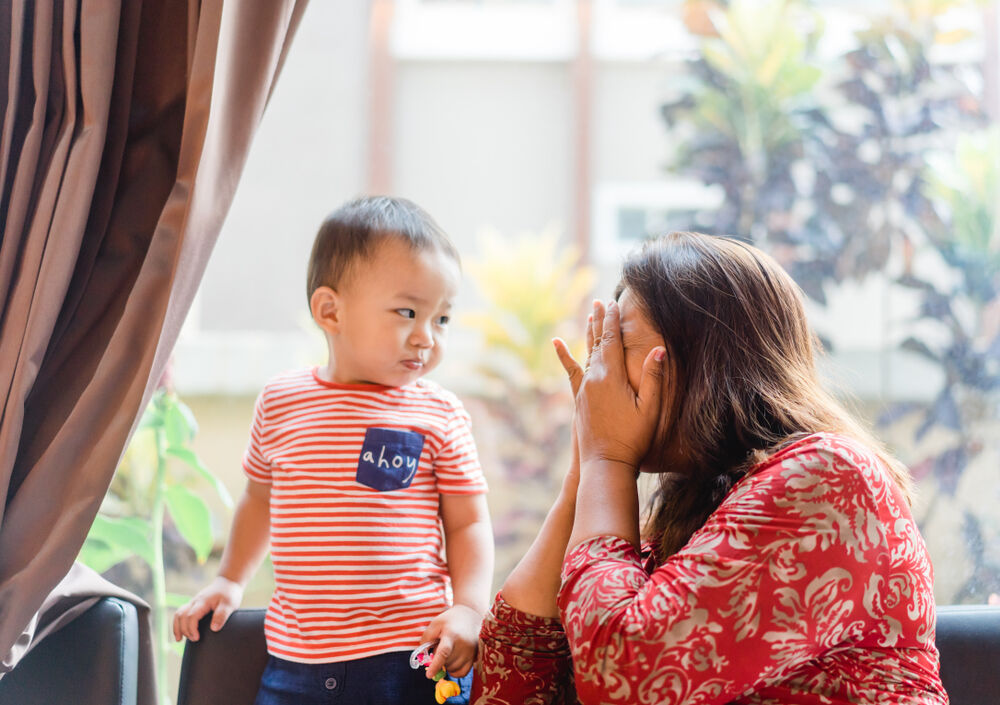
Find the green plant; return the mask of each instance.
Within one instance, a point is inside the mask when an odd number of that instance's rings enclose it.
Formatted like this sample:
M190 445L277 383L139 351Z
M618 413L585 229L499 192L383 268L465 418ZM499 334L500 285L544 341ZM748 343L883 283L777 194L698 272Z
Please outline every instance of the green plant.
M964 475L996 476L989 448L995 444L995 423L1000 414L1000 221L997 198L1000 193L1000 127L960 136L952 153L932 154L924 187L938 220L928 218L925 236L899 281L919 294L921 306L912 326L914 333L903 342L903 347L933 362L942 372L942 383L931 405L899 404L888 413L893 422L913 416L919 420L912 435L912 443L925 457L912 465L915 476L934 478L938 491L923 516L932 520L942 497L950 498L951 511L960 511L965 544L969 547L971 570L953 598L957 601L981 600L1000 587L1000 563L988 549L1000 534L995 518L983 513L957 491ZM930 275L913 261L919 256L950 272L948 278ZM931 450L926 449L932 430L936 439Z
M594 286L595 276L593 269L580 264L579 252L571 246L560 246L558 230L550 228L540 233L529 233L510 239L488 229L479 235L480 257L470 260L468 268L485 300L486 306L463 317L463 323L481 333L484 345L484 353L476 369L492 386L497 395L507 395L513 387L518 390L562 391L565 385L565 374L553 353L550 341L555 336L563 337L567 342L578 341L582 327L577 320Z
M822 27L819 14L810 11L803 4L781 0L735 0L726 7L716 6L703 17L712 27L700 43L700 57L688 63L688 74L672 81L678 94L662 108L666 123L677 130L680 145L675 168L699 177L704 183L721 185L726 195L725 205L713 224L719 231L766 238L767 215L776 208L788 208L793 197L788 169L803 153L804 130L809 128L809 113L816 105L814 89L822 73L811 58Z
M688 80L674 82L680 92L663 106L664 119L684 143L671 169L720 187L727 196L721 209L696 216L706 231L747 237L774 253L814 301L826 305L826 287L885 270L892 251L910 231L922 229L929 206L921 187L928 151L949 146L957 133L983 123L968 83L969 65L930 59L933 49L945 42L960 42L967 34L943 30L945 12L970 2L937 0L919 3L900 3L882 16L866 16L869 21L836 56L821 59L817 51L827 31L819 13L800 0L758 2L737 0L708 14L716 30L700 41L700 54L688 63Z
M174 645L169 634L168 609L186 602L186 596L167 592L164 553L164 526L168 518L184 542L192 548L200 564L207 559L214 544L212 515L207 504L189 485L196 481L210 486L228 509L232 507L232 498L220 480L205 466L190 445L197 431L197 424L189 408L173 393L161 388L155 392L122 459L111 488L81 550L79 560L101 573L134 555L148 566L152 585L147 599L152 609L159 701L164 705L169 702L166 669L167 657Z
M918 479L934 483L934 497L924 523L943 497L944 513L960 513L970 567L962 586L946 599L977 599L1000 586L1000 562L987 554L992 512L960 504L956 493L962 480L995 463L995 426L1000 415L1000 242L997 238L997 191L1000 180L1000 139L995 131L981 132L990 121L982 102L983 64L961 48L961 42L983 40L976 12L986 4L977 0L898 1L872 12L860 11L855 19L864 20L850 38L840 37L837 53L821 59L817 47L833 48L813 4L797 0L770 2L691 0L693 32L699 35L700 52L688 64L688 79L673 82L679 93L663 106L664 119L683 145L672 170L722 188L727 198L720 209L694 215L703 230L750 238L776 256L814 302L826 306L828 293L847 281L881 276L902 299L918 302L903 348L935 363L944 381L931 403L894 404L880 419L890 432L906 435L898 444Z

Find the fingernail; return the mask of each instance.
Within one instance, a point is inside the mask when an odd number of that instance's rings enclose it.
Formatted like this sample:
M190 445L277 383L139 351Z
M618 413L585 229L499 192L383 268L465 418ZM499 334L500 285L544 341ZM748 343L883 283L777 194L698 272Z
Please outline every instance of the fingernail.
M665 348L660 348L654 352L654 359L659 362L663 360L665 356Z

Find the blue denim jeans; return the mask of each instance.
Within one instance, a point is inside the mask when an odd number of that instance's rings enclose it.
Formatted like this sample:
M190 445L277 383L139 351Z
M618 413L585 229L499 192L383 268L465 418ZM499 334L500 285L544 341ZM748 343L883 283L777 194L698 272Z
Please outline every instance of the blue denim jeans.
M305 664L287 661L270 655L254 705L333 705L341 703L348 705L435 705L434 682L426 678L423 669L411 669L409 665L409 651L381 654L357 660L325 664ZM461 695L450 698L445 702L451 705L466 705L469 701L472 676L471 672L459 680L462 690Z

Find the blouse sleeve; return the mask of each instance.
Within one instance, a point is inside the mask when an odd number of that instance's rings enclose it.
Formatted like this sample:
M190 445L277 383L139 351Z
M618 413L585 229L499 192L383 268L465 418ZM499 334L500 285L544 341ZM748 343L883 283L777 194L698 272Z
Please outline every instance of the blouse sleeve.
M527 614L507 604L498 592L492 607L485 617L482 625L474 679L470 702L475 705L575 705L577 701L573 690L572 671L569 648L564 631L558 619Z
M743 480L682 550L649 575L641 568L640 557L629 543L616 537L597 537L574 547L564 562L559 604L574 664L577 691L582 702L645 703L725 703L787 675L793 669L836 645L858 639L873 624L878 601L872 596L887 565L886 534L865 476L847 456L824 448L807 447L769 464Z

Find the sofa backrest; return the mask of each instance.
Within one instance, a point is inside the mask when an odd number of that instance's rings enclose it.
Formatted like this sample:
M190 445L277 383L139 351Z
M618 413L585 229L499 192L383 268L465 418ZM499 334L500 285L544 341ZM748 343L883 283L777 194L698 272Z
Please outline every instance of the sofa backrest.
M264 632L265 609L239 609L231 614L225 626L218 632L209 632L211 612L199 622L199 642L186 641L180 676L176 705L253 705L268 656Z

